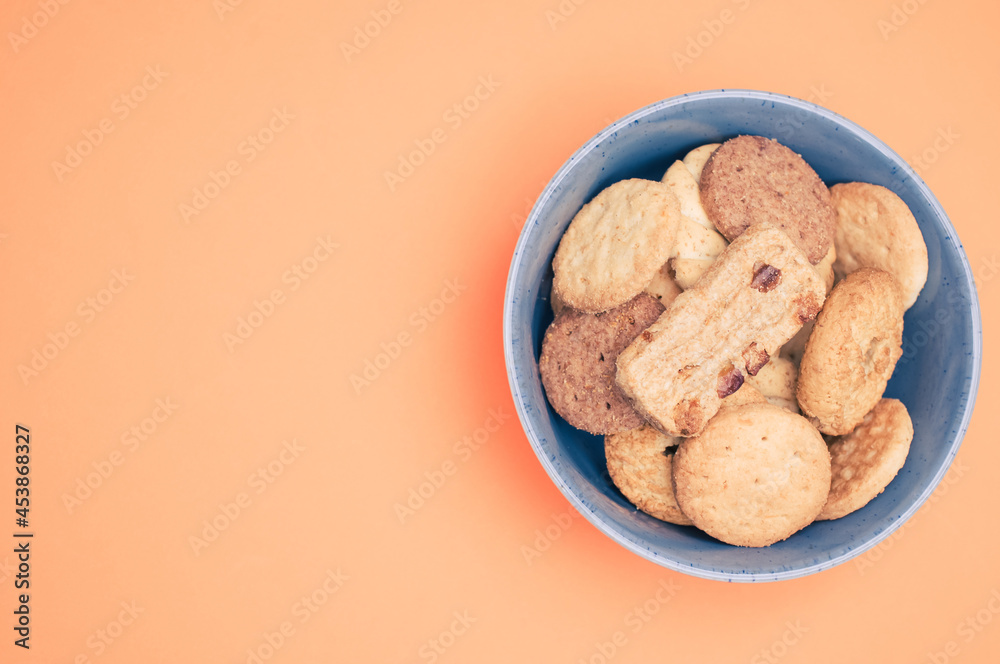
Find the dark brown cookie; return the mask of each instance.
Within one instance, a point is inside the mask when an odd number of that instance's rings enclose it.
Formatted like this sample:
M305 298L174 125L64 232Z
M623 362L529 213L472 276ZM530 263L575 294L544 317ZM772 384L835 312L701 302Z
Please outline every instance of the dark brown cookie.
M665 307L653 296L642 293L621 306L601 313L589 314L565 307L547 330L543 341L539 367L543 384L550 404L571 425L597 435L622 432L640 426L643 421L622 394L615 382L616 361L620 352L657 319Z
M752 224L768 220L777 224L807 256L812 264L820 263L829 250L835 235L836 219L828 188L800 155L774 140L759 136L740 136L727 141L712 154L702 171L700 189L703 206L708 216L723 235L731 242Z

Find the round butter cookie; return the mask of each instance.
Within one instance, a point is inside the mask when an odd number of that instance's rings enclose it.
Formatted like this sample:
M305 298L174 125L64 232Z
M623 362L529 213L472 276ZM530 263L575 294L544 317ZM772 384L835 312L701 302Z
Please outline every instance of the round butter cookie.
M563 235L553 260L554 281L553 287L561 301L572 308L589 313L606 311L625 303L643 291L670 256L674 246L681 217L678 200L668 185L650 180L630 179L613 184L601 192L578 212Z
M833 440L829 446L832 462L832 483L829 497L817 520L837 519L863 507L884 490L904 465L914 433L911 419L904 405L896 399L881 399L851 433Z
M853 182L835 185L830 190L831 198L837 213L835 242L837 255L833 270L841 277L863 267L875 267L889 272L895 277L900 287L904 309L912 307L926 281L928 272L928 254L919 226L907 205L892 190L873 184Z
M882 396L902 351L903 307L897 282L889 272L871 268L863 268L849 275L834 287L817 318L800 363L797 390L797 399L802 410L824 434L842 435L850 432L876 404Z
M672 458L680 439L666 436L647 424L635 429L605 436L605 448L608 470L613 481L625 497L639 509L658 519L679 525L691 525L691 521L681 511L675 499L671 473Z
M640 426L644 421L634 410L615 383L616 361L620 352L660 316L665 307L655 298L644 292L625 304L600 314L588 314L565 306L545 332L538 368L548 400L557 413L573 426L597 435L620 432Z
M698 436L681 440L673 462L673 475L676 498L681 509L697 527L719 540L738 546L763 547L783 540L811 523L821 511L829 494L831 475L830 455L821 435L806 419L770 404L751 404L721 410Z
M835 215L828 189L815 172L800 155L774 140L759 136L740 136L727 141L712 153L701 174L700 191L705 212L722 234L731 242L751 225L766 220L776 223L807 256L814 266L826 256L833 241L835 229Z

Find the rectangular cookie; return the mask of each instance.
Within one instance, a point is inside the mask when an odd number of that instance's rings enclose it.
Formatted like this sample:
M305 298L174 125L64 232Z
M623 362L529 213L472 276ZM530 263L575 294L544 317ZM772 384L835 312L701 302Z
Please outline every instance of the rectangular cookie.
M735 239L692 287L678 296L656 322L633 341L617 359L616 381L641 415L667 435L690 436L698 434L720 407L722 399L739 389L746 375L755 375L777 350L820 311L825 298L825 283L802 252L775 223L755 223Z

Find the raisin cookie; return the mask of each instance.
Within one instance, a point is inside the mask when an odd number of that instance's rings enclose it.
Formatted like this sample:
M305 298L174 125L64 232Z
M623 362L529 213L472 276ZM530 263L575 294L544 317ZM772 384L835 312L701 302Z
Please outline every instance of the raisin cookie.
M680 294L654 324L637 337L618 357L617 383L639 413L663 433L676 436L697 435L719 408L722 399L739 389L747 375L755 375L799 328L818 314L825 296L825 284L804 255L776 225L766 222L751 227L727 248L695 286Z

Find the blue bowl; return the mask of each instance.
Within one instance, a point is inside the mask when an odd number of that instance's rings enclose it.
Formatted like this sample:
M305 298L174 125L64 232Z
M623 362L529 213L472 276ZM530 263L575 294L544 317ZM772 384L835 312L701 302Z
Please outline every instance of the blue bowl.
M758 582L796 578L833 567L873 547L906 521L932 493L951 464L970 421L979 380L982 348L980 312L970 266L952 224L929 189L904 160L873 135L843 117L808 102L772 93L743 90L714 90L679 96L652 104L621 119L592 138L563 165L543 191L527 219L514 252L505 295L504 346L507 371L516 408L529 441L547 473L575 508L601 531L626 548L669 569L704 578L729 581ZM740 134L771 136L802 155L828 185L849 181L871 182L891 189L907 203L921 228L928 250L929 278L918 300L905 316L904 352L885 394L903 401L912 417L915 434L906 464L886 490L865 507L841 519L814 523L783 542L757 549L728 546L695 529L665 523L637 511L614 486L606 470L603 439L575 429L559 417L548 404L540 380L537 362L545 329L552 319L549 297L552 275L550 264L561 236L578 209L604 188L624 178L660 179L670 164L698 145L721 141Z

